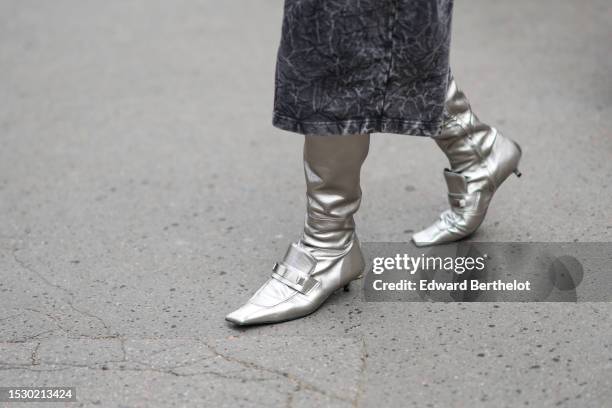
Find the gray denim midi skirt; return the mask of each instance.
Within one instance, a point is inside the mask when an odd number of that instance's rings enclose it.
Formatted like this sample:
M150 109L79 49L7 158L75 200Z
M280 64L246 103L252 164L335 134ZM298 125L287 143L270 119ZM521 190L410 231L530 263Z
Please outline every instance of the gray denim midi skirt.
M327 135L383 132L427 136L435 135L440 129L449 74L449 53L453 0L285 0L281 39L276 68L273 125L279 128L299 133Z

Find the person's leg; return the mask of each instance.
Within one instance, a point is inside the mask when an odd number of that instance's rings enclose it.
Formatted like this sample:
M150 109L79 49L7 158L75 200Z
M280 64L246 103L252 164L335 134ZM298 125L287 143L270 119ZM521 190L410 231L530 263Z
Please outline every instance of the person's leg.
M305 136L304 153L304 167L307 190L307 211L304 229L300 241L290 245L283 261L273 268L272 276L253 296L246 304L226 317L228 321L241 325L279 322L302 317L316 310L332 293L348 284L362 274L365 264L356 235L353 217L361 202L360 169L368 153L370 138L369 134L338 136Z
M412 239L417 246L434 245L459 240L473 233L482 223L491 200L496 190L513 171L519 176L518 165L521 155L521 149L517 143L503 136L493 127L480 121L473 112L466 96L457 86L455 79L450 78L445 105L445 120L441 133L433 138L450 161L450 169L445 169L444 174L449 192L450 209L442 213L439 220L429 227L413 235Z

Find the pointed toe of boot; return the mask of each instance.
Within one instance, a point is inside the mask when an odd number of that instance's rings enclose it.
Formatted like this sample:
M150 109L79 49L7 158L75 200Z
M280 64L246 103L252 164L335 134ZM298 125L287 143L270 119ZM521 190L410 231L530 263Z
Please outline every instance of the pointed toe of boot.
M236 325L241 326L259 324L267 322L270 316L270 309L250 303L246 303L245 305L227 315L224 319Z
M435 245L450 242L458 239L446 230L439 228L438 223L435 223L421 231L418 232L413 235L412 238L413 243L418 247L423 247Z
M225 320L239 326L246 325L248 321L248 317L250 313L246 310L245 310L247 305L244 306L226 315Z
M412 240L417 247L423 247L444 244L460 240L471 235L476 229L482 216L472 217L465 214L460 215L449 210L441 214L440 218L428 227L416 233L412 236Z
M416 233L412 236L412 240L414 244L418 247L423 247L431 245L436 242L432 242L438 231L435 225L433 225L425 229Z

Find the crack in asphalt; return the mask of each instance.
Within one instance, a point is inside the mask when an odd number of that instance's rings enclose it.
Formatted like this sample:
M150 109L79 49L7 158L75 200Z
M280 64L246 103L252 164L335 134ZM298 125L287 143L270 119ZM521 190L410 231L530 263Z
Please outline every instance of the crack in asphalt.
M74 295L71 291L59 285L54 283L49 280L43 275L17 256L17 252L18 252L23 248L14 247L12 251L13 258L17 264L21 266L24 269L34 274L35 275L48 286L53 287L63 292L70 297L73 297Z
M0 341L0 344L21 344L30 342L48 333L53 333L56 331L54 330L46 330L36 334L28 336L25 336L21 338L7 341Z
M46 368L42 366L34 366L30 364L13 364L5 365L0 363L0 371L15 370L19 370L35 372L49 372L64 371L72 369L85 369L97 371L112 372L148 372L169 375L177 377L192 377L210 375L221 378L233 380L238 380L244 382L260 382L273 380L270 378L257 378L233 375L229 375L216 371L201 371L190 373L181 373L174 370L177 368L131 367L110 368L105 365L116 361L109 360L105 362L93 365L87 364L65 363L55 363L48 365L54 368Z
M74 301L75 296L73 292L68 289L49 280L41 273L20 258L17 254L21 249L14 247L12 251L13 258L16 263L24 269L30 272L36 276L45 284L62 292L68 299L61 299L66 305L76 312L81 315L98 321L102 326L106 334L107 338L118 337L118 334L112 332L111 326L103 319L99 316L75 306ZM53 320L56 326L65 333L69 334L69 330L61 326L58 319L49 313L42 312L34 309L25 309L42 314Z
M357 386L357 390L355 396L353 400L353 406L358 408L361 404L361 402L364 392L365 383L367 367L367 361L368 355L366 342L364 336L360 336L361 344L361 353L360 358L361 364L359 370L359 378Z
M128 358L128 353L126 347L127 338L92 339L94 340L113 340L118 341L121 351L121 359L110 359L92 364L85 364L62 362L56 362L48 363L41 359L39 353L42 342L38 342L30 354L30 364L9 364L0 362L0 371L17 370L36 372L46 372L65 371L71 369L83 369L113 372L149 372L180 377L213 376L220 378L245 382L258 382L271 381L273 378L259 377L253 377L229 374L213 370L196 371L191 373L183 373L178 370L192 366L200 362L218 357L213 354L204 356L184 363L161 368L152 367L149 363L131 358ZM138 365L142 367L127 367L123 366L113 367L108 365L122 363L129 363ZM177 346L159 350L151 355L155 355L179 347ZM67 338L70 339L82 339L80 338ZM7 345L12 343L3 342Z
M323 390L315 385L295 376L288 372L266 367L251 361L242 360L235 357L229 356L219 352L215 347L207 342L202 341L214 354L230 362L234 362L244 366L258 371L267 372L278 376L284 378L297 385L299 389L293 392L294 393L302 389L305 389L330 398L341 401L348 402L352 404L354 400L341 395ZM289 402L292 402L293 397L290 398Z
M41 342L38 342L32 352L30 357L31 361L31 365L34 366L39 365L40 363L38 356L38 352L41 344Z

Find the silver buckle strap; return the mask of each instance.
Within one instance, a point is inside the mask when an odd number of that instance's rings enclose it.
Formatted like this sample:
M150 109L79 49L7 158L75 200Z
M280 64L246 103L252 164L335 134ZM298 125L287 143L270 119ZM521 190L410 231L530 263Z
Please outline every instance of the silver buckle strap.
M296 269L281 263L274 263L272 277L303 294L308 294L319 282L318 280Z
M306 275L310 275L313 271L316 265L316 260L313 255L306 250L295 243L292 243L288 248L282 263L288 267L292 268L298 271L300 271Z

